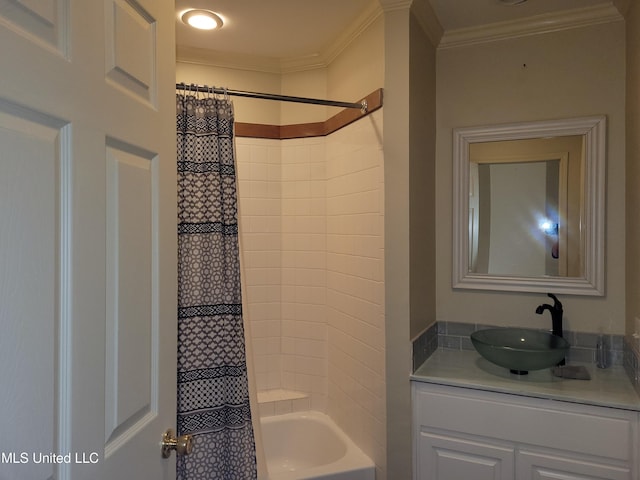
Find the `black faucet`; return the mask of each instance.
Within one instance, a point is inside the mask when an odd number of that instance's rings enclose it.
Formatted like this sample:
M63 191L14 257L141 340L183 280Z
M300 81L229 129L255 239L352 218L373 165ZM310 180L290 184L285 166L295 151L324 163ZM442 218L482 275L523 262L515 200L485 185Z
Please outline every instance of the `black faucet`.
M542 314L545 310L549 310L551 314L552 320L552 333L557 336L563 337L563 324L562 326L563 309L562 304L557 298L554 294L548 293L548 296L554 300L554 305L545 304L539 305L536 309L536 314ZM562 365L566 364L564 359L557 365Z
M552 318L552 333L562 338L563 334L563 328L562 324L563 310L562 304L553 293L548 293L548 296L554 300L554 305L545 304L539 305L536 309L536 314L542 314L545 309L550 311Z

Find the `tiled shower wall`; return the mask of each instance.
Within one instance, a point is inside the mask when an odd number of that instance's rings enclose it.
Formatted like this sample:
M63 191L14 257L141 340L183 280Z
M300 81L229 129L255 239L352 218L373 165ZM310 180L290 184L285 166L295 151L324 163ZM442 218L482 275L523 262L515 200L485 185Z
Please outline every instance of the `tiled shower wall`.
M244 276L258 391L267 391L283 389L306 393L308 398L292 400L305 407L328 412L337 422L379 466L384 460L385 389L384 370L384 278L382 111L380 110L326 137L280 141L243 138L236 138Z
M282 265L281 146L279 141L236 138L236 151L238 170L241 247L242 251L242 276L246 287L244 300L248 308L244 318L249 320L252 337L252 347L258 391L281 388L282 353L281 349L282 309L281 303L282 289Z
M379 111L332 135L327 140L327 319L329 339L329 413L363 450L376 459L376 466L384 468L385 409L384 272L384 207L382 132L382 115Z
M325 155L325 138L317 138L288 140L282 141L282 264L282 370L281 385L283 389L309 393L311 409L325 411L327 392L327 335L326 312L326 256Z
M237 138L236 145L239 184L241 241L243 254L243 273L246 289L247 318L250 322L257 386L259 392L283 389L306 393L308 399L306 407L326 411L327 384L326 261L325 138L298 139L281 141L243 138Z

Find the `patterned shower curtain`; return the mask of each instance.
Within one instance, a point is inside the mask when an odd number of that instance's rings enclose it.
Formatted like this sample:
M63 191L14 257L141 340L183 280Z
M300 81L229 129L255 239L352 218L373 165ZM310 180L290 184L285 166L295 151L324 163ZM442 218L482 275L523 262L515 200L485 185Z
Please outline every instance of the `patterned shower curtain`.
M178 185L178 409L177 416L178 434L192 434L195 441L191 455L177 458L177 480L243 480L256 478L256 455L249 400L241 298L236 183L233 130L234 119L232 105L228 98L177 93Z

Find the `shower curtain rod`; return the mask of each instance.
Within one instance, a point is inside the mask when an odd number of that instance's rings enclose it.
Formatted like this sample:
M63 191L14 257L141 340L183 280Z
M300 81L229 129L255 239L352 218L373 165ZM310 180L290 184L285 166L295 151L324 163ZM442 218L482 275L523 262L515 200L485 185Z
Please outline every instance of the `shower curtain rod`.
M193 84L176 83L176 89L180 90L195 91L205 93L226 94L234 96L271 100L319 105L340 107L347 108L360 109L363 114L367 113L368 105L366 99L359 102L347 102L319 99L291 96L273 94L256 92L232 90L218 87L211 87Z

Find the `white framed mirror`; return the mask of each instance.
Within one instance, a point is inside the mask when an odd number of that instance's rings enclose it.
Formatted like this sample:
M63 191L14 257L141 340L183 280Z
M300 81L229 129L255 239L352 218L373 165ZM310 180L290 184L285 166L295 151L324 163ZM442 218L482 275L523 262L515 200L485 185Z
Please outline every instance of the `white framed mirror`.
M595 116L569 119L459 128L453 130L453 195L453 262L452 283L455 288L603 296L604 292L605 182L606 160L606 116Z

